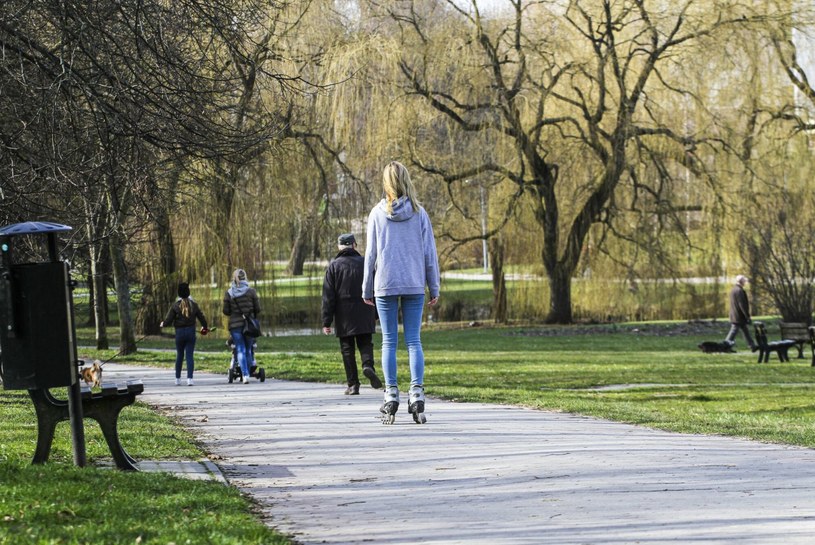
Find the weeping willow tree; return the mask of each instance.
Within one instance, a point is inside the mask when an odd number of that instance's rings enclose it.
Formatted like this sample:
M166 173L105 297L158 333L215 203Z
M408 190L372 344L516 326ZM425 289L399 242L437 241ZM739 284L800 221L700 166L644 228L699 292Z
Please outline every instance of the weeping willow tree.
M382 196L382 168L390 160L400 160L410 166L416 160L413 150L417 148L417 143L446 130L436 117L410 98L398 82L401 78L398 63L401 53L400 44L390 39L383 39L395 26L390 20L379 18L371 5L363 1L356 10L346 11L343 25L346 31L344 39L323 58L328 81L342 82L323 92L315 103L315 109L331 119L330 137L342 154L345 171L336 177L336 186L330 185L327 203L329 224L361 235L368 212ZM470 194L452 195L453 188L444 186L417 168L411 168L421 203L436 220L435 229L443 267L461 264L464 253L473 249L483 236L482 219L486 218L491 226L491 207L499 205L498 197L486 199L485 217L478 196L475 204L456 198L469 199ZM457 153L455 139L451 138L441 143L440 154ZM496 257L490 261L500 264L500 245L492 248ZM498 275L499 285L503 285L503 275ZM499 317L502 322L506 315L502 310ZM334 252L334 245L330 243L328 251ZM445 314L443 302L439 313ZM482 259L478 243L478 260ZM364 236L357 237L364 245ZM499 294L500 300L505 300L504 294Z
M751 42L760 17L734 1L717 6L717 19L703 3L581 2L505 2L506 11L479 12L478 3L401 1L340 3L323 0L255 11L240 32L230 30L228 44L217 51L221 71L237 75L230 108L224 108L222 122L255 143L234 156L185 158L168 167L167 194L175 195L164 212L173 238L161 243L176 250L177 266L163 275L223 286L233 266L245 267L253 279L268 278L267 260L284 259L291 273L301 272L304 259L331 255L335 233L362 229L368 210L381 196L381 167L392 158L410 164L421 198L444 237L438 242L447 263L480 262L480 239L494 237L489 247L495 275L496 309L501 307L502 263L535 261L550 281L545 320L565 323L573 319L571 281L577 275L608 274L632 279L728 269L734 246L731 192L738 193L743 175L740 139L750 132L746 102L728 112L718 106L741 96L750 73L727 64L738 44ZM709 77L720 68L726 76Z
M212 70L222 79L230 79L235 82L227 96L218 121L245 144L230 154L190 157L170 163L165 194L170 196L162 212L170 225L168 237L164 231L156 232L155 244L163 244L162 253L172 249L176 259L162 261L165 294L171 299L175 281L182 279L217 288L210 312L220 315L220 296L234 267L245 268L264 300L274 300L273 271L267 264L288 254L290 273L301 273L304 260L319 253L318 243L323 237L328 214L327 198L340 179L359 181L343 162L342 146L332 136L333 115L322 106L336 81L332 81L327 62L332 50L343 45L344 15L329 0L304 2L263 3L241 2L217 12L216 21L222 33L211 51Z
M159 198L153 201L154 229L142 254L147 257L139 267L147 285L153 285L151 310L146 315L153 317L175 297L175 284L182 280L220 288L227 284L232 270L237 267L245 268L253 280L264 277L264 262L269 244L266 228L274 214L265 196L263 178L256 173L277 150L285 122L285 104L272 104L263 97L279 91L295 95L301 82L295 64L308 62L307 57L292 61L296 54L286 49L285 39L297 26L310 3L282 2L271 4L249 0L203 8L200 14L208 19L190 40L189 47L194 49L202 33L214 33L198 61L200 67L217 86L219 93L211 99L218 112L210 121L219 129L203 134L213 139L212 149L195 149L188 153L168 153L165 158ZM220 315L220 299L211 297L208 288L203 297L205 313Z
M811 179L813 164L813 143L811 132L814 128L815 90L811 83L815 77L812 64L805 61L814 38L815 9L804 3L793 3L787 16L778 18L761 44L765 47L756 71L762 91L752 110L753 122L748 133L750 146L744 156L752 186L745 200L745 227L740 234L739 247L752 275L760 309L779 312L785 321L812 323L815 288L815 244L812 237L813 211L815 207Z
M542 247L539 259L549 280L549 322L572 322L571 285L593 225L605 226L607 233L621 234L653 255L668 231L677 225L675 218L688 207L678 187L686 182L685 172L697 179L709 176L711 158L723 150L714 143L722 137L697 129L692 131L673 113L692 93L675 68L682 63L698 62L702 44L727 43L729 28L746 28L764 19L737 1L711 6L703 2L666 3L622 2L529 2L514 0L502 4L506 9L482 13L478 2L371 2L371 9L390 22L381 26L378 37L400 53L397 64L406 91L422 104L413 106L428 122L413 121L414 131L412 144L417 163L447 184L461 183L480 174L493 173L515 188L518 200L529 202ZM632 235L644 232L630 218L635 215L654 224L648 240L639 241ZM445 144L459 142L452 152Z

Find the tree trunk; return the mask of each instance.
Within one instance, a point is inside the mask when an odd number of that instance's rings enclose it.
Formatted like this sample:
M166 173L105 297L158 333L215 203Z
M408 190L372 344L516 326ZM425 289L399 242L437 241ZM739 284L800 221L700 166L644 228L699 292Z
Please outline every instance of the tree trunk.
M507 324L507 298L504 268L504 253L505 247L503 238L500 234L490 238L488 245L492 275L493 294L492 317L495 323Z
M125 355L135 353L137 350L134 333L134 326L131 311L129 281L121 235L116 232L111 235L109 244L114 276L114 280L117 296L117 306L119 314L120 342L119 353Z
M166 210L160 208L156 211L155 234L155 248L157 258L146 264L144 281L145 283L142 300L136 315L136 329L145 335L161 335L159 324L163 319L170 302L174 300L176 292L176 281L181 280L177 277L174 241Z
M561 263L557 263L549 276L550 290L550 299L549 312L545 320L546 323L565 324L572 323L571 290L571 278L573 270Z
M299 240L293 245L286 271L290 276L301 276L304 272L304 265L306 254L306 240Z
M306 255L306 251L310 238L308 235L308 230L303 220L298 218L296 228L295 237L293 242L289 260L286 271L290 275L295 276L299 276L303 274Z
M89 298L87 319L85 323L85 327L95 327L96 322L94 310L95 304L95 297L93 281L93 275L89 273L86 278L86 282L88 289Z
M103 294L107 292L104 272L100 271L100 266L97 259L92 258L90 263L92 280L91 288L93 295L93 310L95 326L95 330L96 348L100 350L109 349L109 343L107 331L107 323L105 317L105 309L104 307L106 299Z
M96 348L101 350L110 348L107 333L106 304L106 286L104 269L102 262L103 248L99 242L98 231L99 217L89 212L86 215L86 228L88 233L90 266L90 281L89 285L91 305L92 321L95 327Z

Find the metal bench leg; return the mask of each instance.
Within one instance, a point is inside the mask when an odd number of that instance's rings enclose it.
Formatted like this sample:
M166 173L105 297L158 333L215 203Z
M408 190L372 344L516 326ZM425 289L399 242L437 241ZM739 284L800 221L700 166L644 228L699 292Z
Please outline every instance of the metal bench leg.
M119 438L117 426L119 414L122 409L135 401L135 396L130 395L113 398L103 398L100 405L90 404L86 407L85 416L98 422L117 467L122 470L137 471L136 462L125 450L122 446Z
M134 464L135 460L129 456L122 446L119 439L116 422L116 417L110 419L106 418L102 420L96 419L99 424L114 460L118 468L122 470L135 471L139 470Z
M30 389L28 391L34 405L38 424L38 432L37 443L32 464L44 464L48 460L54 437L56 425L60 422L69 419L67 401L59 400L53 397L46 389Z

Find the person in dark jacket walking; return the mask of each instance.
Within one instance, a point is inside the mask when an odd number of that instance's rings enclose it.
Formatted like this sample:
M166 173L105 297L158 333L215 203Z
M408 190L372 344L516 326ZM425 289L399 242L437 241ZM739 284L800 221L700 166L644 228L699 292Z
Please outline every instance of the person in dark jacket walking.
M245 317L257 317L261 310L257 291L249 286L246 273L243 269L237 269L233 272L231 286L226 292L223 299L223 314L229 317L228 326L237 354L237 360L241 370L243 384L249 383L253 338L243 335L243 329L245 322Z
M374 308L366 304L362 298L362 283L364 267L364 259L356 249L356 242L353 234L348 233L338 236L338 254L331 262L326 270L322 295L322 312L323 332L328 335L332 333L332 323L334 323L334 331L339 340L347 382L346 395L358 395L360 385L355 355L355 344L360 353L363 373L374 389L382 388L382 384L374 369L374 363L372 335L375 331L376 312Z
M739 330L741 330L752 352L757 350L757 346L750 334L748 326L751 322L749 302L747 294L744 289L744 285L749 281L743 274L736 277L736 282L730 293L729 299L730 305L730 313L729 318L731 327L725 339L731 346L735 344L735 338Z
M205 336L208 332L208 327L206 319L198 305L191 297L189 283L179 283L178 288L178 300L174 302L163 321L159 324L161 328L171 325L175 327L176 358L175 367L175 385L180 385L182 365L186 355L187 373L187 386L193 386L194 360L194 352L196 340L196 334L195 330L196 318L201 324L201 334Z

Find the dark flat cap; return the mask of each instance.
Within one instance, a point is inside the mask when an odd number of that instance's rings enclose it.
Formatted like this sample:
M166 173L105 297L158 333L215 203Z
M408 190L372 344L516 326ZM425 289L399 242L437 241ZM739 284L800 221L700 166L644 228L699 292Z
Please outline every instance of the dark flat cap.
M356 243L355 236L351 233L344 233L339 236L337 241L338 245L343 246L350 246Z

